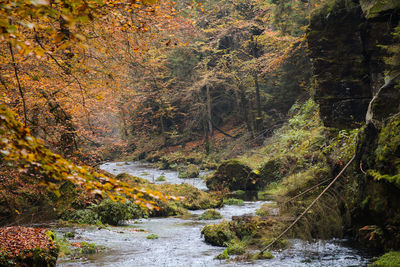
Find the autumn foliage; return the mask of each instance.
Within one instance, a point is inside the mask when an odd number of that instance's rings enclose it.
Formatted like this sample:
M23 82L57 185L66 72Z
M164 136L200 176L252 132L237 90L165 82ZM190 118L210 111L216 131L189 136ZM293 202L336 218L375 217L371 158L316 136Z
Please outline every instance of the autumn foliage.
M8 227L0 228L0 265L5 266L17 265L20 266L47 266L55 266L56 258L57 260L58 249L50 236L51 234L47 229L41 228L22 227L14 226L12 227Z
M93 194L102 198L107 196L113 200L125 201L128 198L141 207L149 209L159 209L156 205L156 200L165 201L174 197L164 195L159 192L150 190L143 188L136 188L132 187L127 184L116 179L97 172L86 166L79 166L50 151L37 139L31 135L29 129L25 127L15 119L14 114L4 106L0 106L0 158L8 162L16 167L23 172L30 173L32 177L38 176L40 183L51 191L58 197L62 197L59 190L63 183L68 181L86 190L89 194Z

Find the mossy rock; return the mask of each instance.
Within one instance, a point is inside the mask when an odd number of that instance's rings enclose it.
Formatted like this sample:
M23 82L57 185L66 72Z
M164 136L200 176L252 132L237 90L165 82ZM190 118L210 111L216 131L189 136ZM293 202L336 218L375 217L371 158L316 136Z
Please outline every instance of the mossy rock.
M151 234L147 236L146 237L146 238L152 240L160 238L159 237L159 236L155 234Z
M267 184L281 180L284 176L288 174L288 168L284 166L284 165L280 159L272 159L264 164L259 170L260 175L263 180L265 184Z
M360 4L363 11L367 19L373 18L385 13L387 11L393 9L399 9L400 7L400 2L397 0L360 0Z
M131 184L146 184L150 183L149 181L143 178L138 177L130 175L130 174L125 173L121 173L116 176L116 180L117 179L124 182Z
M228 254L231 255L241 255L245 253L246 251L246 245L244 241L238 239L234 239L229 242L227 249Z
M243 206L244 206L244 201L241 199L231 198L227 198L229 199L224 199L224 204L227 205Z
M195 178L199 176L200 171L199 167L193 164L189 164L183 171L180 171L178 177L181 178Z
M94 204L85 209L76 210L72 209L66 211L62 214L61 219L80 224L84 224L103 225L101 224L119 225L125 221L131 219L141 218L146 213L140 207L133 203L128 201L124 203L118 201L114 201L107 199L98 204Z
M369 267L400 267L400 251L391 251L378 258L374 263L368 266Z
M222 253L216 256L215 259L224 260L229 259L228 251L226 248Z
M273 259L274 257L271 252L267 251L266 251L262 253L261 252L257 253L256 253L250 257L250 258L254 260L267 259Z
M98 248L98 246L94 243L81 242L80 245L81 245L80 249L81 254L89 255L90 254L95 254L97 252Z
M228 160L219 165L215 173L210 177L206 179L206 183L207 187L213 190L221 190L226 188L232 191L238 190L253 191L257 190L263 187L262 181L256 173L252 172L251 168L237 160Z
M222 217L222 216L219 212L214 209L208 209L201 215L200 215L198 219L201 220L212 220L221 219Z
M156 185L152 185L148 187L151 189L156 190L161 192L167 195L178 196L183 197L179 201L183 206L185 208L191 210L218 208L223 205L222 200L217 196L213 194L205 192L189 184L160 184Z
M174 216L187 215L188 213L187 209L185 209L181 203L173 201L168 201L170 202L159 202L157 205L162 209L158 210L152 210L149 215L152 217L165 217Z
M159 176L156 180L157 182L161 182L166 181L166 179L164 175Z
M201 232L201 233L204 237L206 242L212 245L217 246L227 246L228 244L235 236L234 232L232 232L230 228L230 224L228 221L224 221L218 224L213 224L204 226Z
M374 170L369 170L368 173L370 175L376 180L383 180L387 182L391 183L399 189L400 189L400 115L392 117L392 118L381 130L379 134L377 147L375 151L375 164L376 166Z

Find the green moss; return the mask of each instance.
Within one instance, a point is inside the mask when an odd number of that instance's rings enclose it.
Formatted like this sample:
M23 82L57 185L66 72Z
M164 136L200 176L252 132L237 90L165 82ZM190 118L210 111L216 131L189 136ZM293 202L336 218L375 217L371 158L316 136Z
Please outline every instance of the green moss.
M159 182L166 181L165 177L166 176L162 175L160 176L155 180Z
M213 224L204 226L201 232L201 233L204 237L206 242L212 245L219 246L227 246L230 240L231 241L235 236L235 234L231 231L229 222L225 221L222 222L218 224Z
M226 248L223 252L215 257L216 259L223 260L228 259L229 257L227 249Z
M178 177L181 178L195 178L199 176L200 171L199 167L193 164L189 164L184 170L179 172Z
M79 210L73 210L73 209L65 211L61 217L64 220L80 224L92 224L101 227L105 226L102 224L118 225L122 223L126 220L132 219L139 218L143 217L144 213L137 205L131 202L127 201L124 203L117 201L113 201L108 199L103 201L97 205L94 204L85 209Z
M245 253L246 251L246 244L244 241L236 239L234 239L230 241L227 248L227 251L229 255L241 255Z
M57 235L55 235L55 242L57 246L59 249L59 257L61 258L71 254L71 249L69 241L64 237L61 237Z
M399 188L400 188L400 121L400 115L396 115L382 128L379 134L378 140L378 144L375 153L376 169L370 170L369 169L368 174L378 181L383 180L393 184Z
M99 218L101 222L105 224L116 225L120 224L126 220L131 219L142 217L142 212L140 208L136 205L132 203L128 202L122 203L118 201L106 200L93 208L96 213L97 213Z
M393 252L389 252L378 258L379 259L372 264L368 266L370 267L400 267L400 251L391 251Z
M263 180L267 183L275 182L278 181L284 177L287 173L288 169L282 164L281 159L272 159L264 164L261 168L260 170L260 174Z
M242 199L228 198L229 199L224 199L224 201L223 201L225 205L229 205L242 206L244 205L244 201Z
M289 244L289 241L286 239L282 238L276 241L275 241L271 248L275 250L278 250L287 248ZM268 245L275 240L275 238L267 237L262 239L262 246L260 247L264 247Z
M146 237L146 238L152 240L160 238L159 237L159 236L155 234L151 234L147 236Z
M255 254L251 256L251 259L255 260L264 259L273 259L274 257L271 252L267 251L266 251L262 253L255 253Z
M219 165L215 173L210 177L206 178L206 183L207 187L213 190L221 190L225 189L234 190L245 190L247 191L256 190L262 187L262 182L259 176L255 173L249 167L238 160L233 159L231 160L225 161Z
M367 18L373 18L379 16L379 14L391 9L393 9L400 8L400 4L398 1L394 0L361 0L360 2L362 9L364 12Z
M132 184L148 184L149 182L149 181L143 178L138 177L130 175L130 174L125 173L121 173L116 176L116 179Z
M265 216L274 215L272 211L275 209L277 209L277 204L275 203L263 203L260 208L256 210L256 215L261 216Z
M184 208L191 210L204 209L216 208L220 207L223 203L217 195L211 194L198 189L190 184L160 184L156 185L149 185L148 188L159 191L167 195L179 196L183 198L177 202ZM162 205L169 205L174 202L170 201L166 204L159 204Z
M383 127L379 135L378 146L376 150L376 157L377 161L386 161L392 159L398 159L400 148L400 115L392 117L390 121Z
M214 209L208 209L197 219L202 220L212 220L221 219L222 217L222 216L219 212Z
M80 224L96 224L97 220L99 219L98 215L95 211L90 208L86 208L88 209L76 210L69 210L65 211L61 217L61 219L71 222L72 222Z
M98 247L97 245L93 243L81 242L81 246L80 249L81 253L86 255L87 254L95 254L97 251Z
M246 193L245 191L241 190L237 190L230 193L232 194L229 195L233 196L240 197L245 195Z

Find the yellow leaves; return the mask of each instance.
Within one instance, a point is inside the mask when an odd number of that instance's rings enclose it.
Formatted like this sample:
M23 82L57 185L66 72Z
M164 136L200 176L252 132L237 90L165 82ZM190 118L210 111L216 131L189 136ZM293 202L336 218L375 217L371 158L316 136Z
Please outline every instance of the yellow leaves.
M30 0L29 2L35 6L45 5L49 5L49 1L47 0Z
M114 187L111 183L106 183L103 187L105 190L110 191L115 188Z
M56 154L52 153L33 137L30 134L28 130L15 120L14 114L9 111L5 106L0 105L0 152L3 156L7 155L7 159L26 171L35 169L35 175L41 175L40 185L44 186L58 197L61 197L60 188L64 181L69 181L95 195L102 197L106 194L111 200L118 201L133 200L143 208L154 209L159 209L156 205L156 201L166 201L170 199L180 199L175 197L165 195L157 191L147 189L131 187L128 184L103 174L97 173L88 167L84 167L78 166ZM48 177L53 178L56 182L47 180Z
M81 167L79 171L81 174L87 174L87 170L86 169Z
M147 5L151 5L155 4L158 0L142 0L143 4Z

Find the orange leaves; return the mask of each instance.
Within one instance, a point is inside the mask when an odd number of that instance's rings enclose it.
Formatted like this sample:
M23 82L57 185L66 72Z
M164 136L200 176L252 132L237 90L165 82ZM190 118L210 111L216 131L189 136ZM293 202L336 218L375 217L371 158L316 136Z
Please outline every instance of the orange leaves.
M40 228L22 227L5 227L0 229L0 251L5 252L8 257L11 258L15 257L26 251L28 251L36 248L48 251L57 247L50 238L46 235L47 229Z
M69 181L85 189L92 194L102 197L106 194L114 201L120 201L126 198L134 200L136 204L144 208L157 209L155 200L166 201L172 197L164 195L159 192L147 189L137 188L132 187L125 183L115 179L94 171L88 167L78 166L47 149L34 138L30 135L29 130L16 121L13 114L4 106L0 104L0 158L6 160L20 168L25 168L29 170L33 173L41 175L41 184L58 197L61 197L60 190L63 181Z

